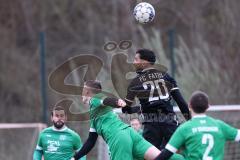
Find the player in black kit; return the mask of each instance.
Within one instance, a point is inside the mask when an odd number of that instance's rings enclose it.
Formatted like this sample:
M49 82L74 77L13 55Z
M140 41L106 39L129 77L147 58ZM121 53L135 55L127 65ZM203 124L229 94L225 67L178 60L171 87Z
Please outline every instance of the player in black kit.
M146 49L141 49L136 52L134 61L134 65L136 69L137 75L131 82L128 87L127 94L125 100L128 107L123 108L122 112L130 114L136 112L142 114L144 118L143 121L144 127L143 134L144 138L158 148L162 149L168 141L176 129L178 125L176 115L173 110L173 107L170 101L171 101L172 97L176 102L185 118L186 120L190 119L190 114L187 103L186 103L181 94L175 80L164 71L159 70L154 68L154 64L156 60L154 52L150 50ZM131 106L136 96L140 102L140 106L135 107L131 107Z

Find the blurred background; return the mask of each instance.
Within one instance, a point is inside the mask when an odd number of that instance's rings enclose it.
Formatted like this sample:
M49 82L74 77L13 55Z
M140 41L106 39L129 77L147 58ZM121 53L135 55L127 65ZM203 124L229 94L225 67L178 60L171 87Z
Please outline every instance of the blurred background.
M58 92L49 86L49 76L60 66L74 57L88 54L97 56L104 62L97 79L103 81L103 85L106 90L115 94L117 93L111 79L111 70L112 60L116 54L121 53L128 55L128 62L132 61L137 48L148 48L153 50L157 55L159 63L167 67L170 74L175 77L184 96L188 100L192 91L200 89L209 94L212 105L231 105L240 103L240 76L239 72L240 64L240 34L239 30L240 22L239 12L240 1L236 0L153 0L145 1L152 4L156 12L154 21L148 24L140 24L136 22L132 13L135 5L143 1L129 0L77 0L10 0L0 0L0 102L0 123L43 123L51 126L50 111L52 107L64 98L70 98L77 102L80 95L69 94ZM16 159L16 155L8 153L16 152L15 147L18 146L18 160L31 159L31 155L35 145L38 132L30 129L0 129L0 155L0 160L6 159L11 160ZM83 67L75 70L66 78L65 83L77 86L82 85ZM88 135L88 121L82 122L69 122L70 126L79 132L84 142ZM218 118L234 118L231 123L236 127L240 127L239 119L240 111L232 115L225 113L218 114ZM110 42L117 44L115 49L108 51L104 50L104 46ZM124 49L119 48L119 43L124 40L130 42L131 46ZM98 159L98 146L89 156L90 159ZM23 141L14 140L16 133ZM77 68L71 62L69 68ZM239 147L234 149L239 151ZM28 153L27 159L25 153Z

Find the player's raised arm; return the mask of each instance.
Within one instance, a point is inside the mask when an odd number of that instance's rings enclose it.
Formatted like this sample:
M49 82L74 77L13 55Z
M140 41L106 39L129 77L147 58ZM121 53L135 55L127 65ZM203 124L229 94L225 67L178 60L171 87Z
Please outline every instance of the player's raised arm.
M126 102L123 100L118 98L112 97L106 97L108 98L104 98L102 101L102 105L111 106L109 107L117 108L121 108L126 106Z
M172 77L167 74L166 73L166 78L171 87L170 88L170 93L173 99L174 99L178 106L181 112L185 118L187 120L191 119L191 115L189 110L188 105L184 99L178 87L176 82Z
M174 89L176 90L173 90L172 89L171 94L173 98L177 104L181 112L185 118L187 120L191 119L191 115L187 104L182 95L179 89Z
M83 145L81 149L74 155L74 160L78 160L89 153L94 146L97 140L98 136L99 135L95 132L91 131L91 128L89 134L87 141L86 139L86 141Z

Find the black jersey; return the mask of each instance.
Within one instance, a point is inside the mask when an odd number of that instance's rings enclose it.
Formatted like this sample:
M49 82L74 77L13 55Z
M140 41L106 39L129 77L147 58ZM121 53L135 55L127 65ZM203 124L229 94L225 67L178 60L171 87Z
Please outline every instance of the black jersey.
M161 112L166 113L174 113L173 111L173 107L171 104L171 91L178 89L177 85L175 80L170 76L166 72L164 73L153 68L149 68L137 73L139 74L133 79L128 88L128 90L127 95L125 99L128 105L131 105L135 98L136 96L139 100L142 106L146 106L143 112L155 112L161 108ZM150 104L155 104L153 103L158 104L153 107L149 108Z

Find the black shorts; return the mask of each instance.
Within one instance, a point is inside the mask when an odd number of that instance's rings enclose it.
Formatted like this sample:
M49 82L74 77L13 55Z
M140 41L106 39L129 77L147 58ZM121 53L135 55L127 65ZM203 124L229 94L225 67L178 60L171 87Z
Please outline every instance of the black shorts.
M149 142L159 149L163 149L171 137L173 133L174 133L178 126L178 124L173 122L174 123L146 123L144 124L143 137Z

